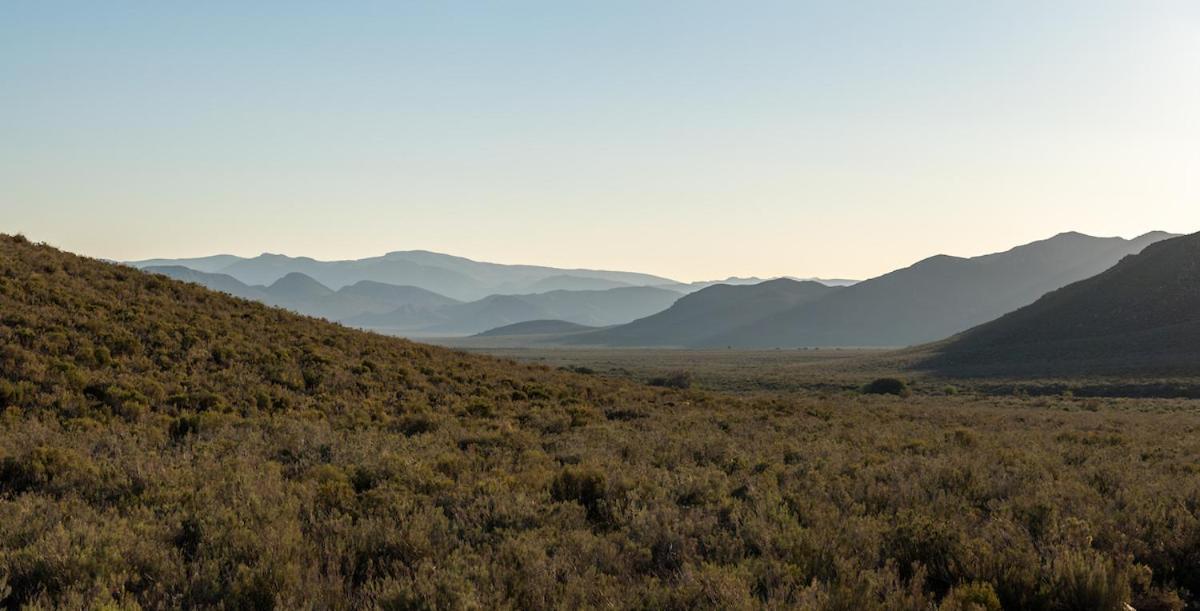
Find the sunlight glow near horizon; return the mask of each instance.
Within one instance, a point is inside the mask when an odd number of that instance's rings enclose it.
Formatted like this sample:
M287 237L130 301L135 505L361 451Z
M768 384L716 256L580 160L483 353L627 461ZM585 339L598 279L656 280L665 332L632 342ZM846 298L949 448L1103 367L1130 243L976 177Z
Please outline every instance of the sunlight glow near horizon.
M357 258L423 248L487 261L640 271L685 280L748 276L871 277L938 253L967 256L993 252L1065 231L1131 237L1152 230L1200 231L1200 4L1193 2L1012 2L984 4L929 0L917 2L757 3L751 7L713 2L567 4L527 1L484 6L450 3L293 4L25 3L0 10L0 232L18 232L82 254L122 260L268 251L326 259Z

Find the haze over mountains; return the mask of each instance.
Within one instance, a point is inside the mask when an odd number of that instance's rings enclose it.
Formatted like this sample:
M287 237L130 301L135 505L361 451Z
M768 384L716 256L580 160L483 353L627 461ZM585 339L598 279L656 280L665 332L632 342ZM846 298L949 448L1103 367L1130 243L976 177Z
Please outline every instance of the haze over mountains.
M365 280L333 290L304 273L290 272L269 285L247 285L228 275L195 271L181 266L149 266L143 270L203 285L210 289L362 328L415 337L470 335L496 327L538 319L556 319L589 326L607 326L625 323L665 309L682 295L678 291L648 286L624 286L595 290L558 290L522 295L493 295L471 302L462 302L419 287L395 285Z
M811 281L797 281L784 278L747 285L713 285L681 298L666 310L621 326L573 336L565 339L565 343L578 344L599 344L613 346L687 346L700 344L746 325L799 305L817 300L843 289Z
M290 273L299 272L334 290L365 280L397 285L417 286L460 301L473 301L495 294L512 294L542 292L560 289L601 289L625 286L668 286L681 284L670 279L648 274L630 272L555 268L529 265L509 265L474 261L470 259L425 251L397 251L378 257L340 261L319 261L311 258L269 254L246 258L224 255L191 259L159 259L131 262L134 267L182 266L198 271L226 274L248 285L268 285Z
M1045 293L1106 270L1127 255L1139 252L1147 245L1172 236L1157 231L1131 240L1119 238L1098 238L1075 233L1065 233L1004 252L970 258L939 255L900 270L838 290L821 299L801 304L716 335L707 334L701 324L690 345L753 348L818 346L874 347L905 346L939 340L1033 302Z
M611 327L589 331L567 327L557 339L553 333L527 334L531 341L579 345L760 348L841 346L846 347L910 346L940 340L1030 304L1048 292L1095 275L1171 234L1156 231L1133 239L1093 237L1070 232L998 253L968 258L939 255L870 280L817 282L789 279L731 278L723 282L680 283L652 275L621 271L565 270L540 266L491 264L424 251L398 252L364 260L324 262L302 257L266 255L248 259L222 255L197 259L141 261L133 265L243 297L364 328L413 337L474 335L523 322L555 320L590 327Z
M1200 233L1154 243L1139 254L1130 256L1103 273L1051 292L1032 304L932 347L933 354L921 367L958 375L1059 376L1087 374L1200 374Z

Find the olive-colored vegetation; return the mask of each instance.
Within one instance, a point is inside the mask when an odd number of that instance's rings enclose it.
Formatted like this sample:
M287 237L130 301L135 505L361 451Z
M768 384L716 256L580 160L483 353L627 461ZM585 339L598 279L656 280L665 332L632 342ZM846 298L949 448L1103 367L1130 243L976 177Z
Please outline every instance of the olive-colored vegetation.
M918 392L907 398L844 391L741 395L651 387L601 376L521 365L358 332L11 238L0 236L0 600L4 606L170 608L512 608L1121 609L1171 609L1197 603L1200 581L1200 416L1187 401L1006 397Z

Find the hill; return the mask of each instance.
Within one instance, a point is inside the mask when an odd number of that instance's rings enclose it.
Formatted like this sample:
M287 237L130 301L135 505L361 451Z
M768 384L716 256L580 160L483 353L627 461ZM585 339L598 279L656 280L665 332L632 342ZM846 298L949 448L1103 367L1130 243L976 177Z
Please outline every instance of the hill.
M750 285L714 285L682 297L666 310L620 326L565 338L565 343L617 346L689 346L705 344L714 337L801 304L824 298L839 290L817 282L777 279Z
M587 326L560 320L533 320L499 327L477 334L473 337L500 337L538 335L552 335L583 332L595 330L595 327Z
M262 290L272 300L281 304L310 302L321 299L333 294L335 292L311 277L299 272L292 272L287 274Z
M198 284L209 289L245 299L266 302L269 298L262 287L252 287L226 274L208 273L181 266L176 265L172 266L149 266L142 268L145 272L164 275L185 282Z
M921 367L961 375L1039 376L1043 377L1085 375L1188 376L1200 375L1200 233L1155 243L1136 255L1131 255L1106 272L1052 292L1032 304L931 348L934 354L923 362Z
M937 255L906 268L850 286L817 301L802 305L718 335L705 342L711 346L762 347L835 346L907 346L939 340L1029 304L1050 291L1100 273L1123 258L1171 235L1158 232L1132 239L1098 238L1069 232L1003 252L970 258Z

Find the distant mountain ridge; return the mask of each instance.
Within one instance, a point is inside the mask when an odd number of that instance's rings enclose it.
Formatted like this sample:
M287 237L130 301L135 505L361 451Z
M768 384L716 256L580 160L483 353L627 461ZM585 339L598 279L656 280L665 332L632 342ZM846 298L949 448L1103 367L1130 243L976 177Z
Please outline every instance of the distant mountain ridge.
M801 281L782 278L748 285L717 284L682 297L666 310L621 326L571 336L566 343L617 346L669 346L684 347L704 344L720 334L798 305L823 298L841 289L812 281Z
M580 325L599 327L625 323L665 309L682 296L678 292L652 287L621 287L605 290L564 291L519 295L493 295L480 300L445 307L430 311L420 311L404 307L393 312L358 316L346 319L344 323L358 327L413 336L472 335L517 323L539 320L559 320Z
M1139 254L1131 255L1103 273L1051 292L1032 304L929 348L933 354L918 367L960 375L1055 376L1112 374L1125 375L1200 375L1200 233L1153 243Z
M623 286L653 286L682 284L668 278L635 272L558 268L530 265L513 265L481 262L461 257L417 250L391 252L381 256L354 260L328 261L266 253L250 259L228 255L176 260L156 259L126 263L138 268L180 266L198 271L228 275L247 285L269 285L291 273L301 273L334 290L365 280L397 285L417 286L462 301L476 300L494 294L517 294L566 289L599 289Z
M939 255L925 259L909 267L846 287L820 300L803 304L716 336L706 343L712 346L754 347L849 346L908 346L942 339L1031 303L1048 292L1099 273L1149 245L1173 236L1157 231L1133 239L1092 237L1071 231L995 254L966 258Z
M493 295L470 302L461 302L418 287L393 285L371 281L360 281L334 291L301 272L291 272L268 286L247 285L228 275L201 272L178 266L145 267L144 269L232 295L288 309L299 313L341 322L348 325L401 335L427 336L440 335L470 335L496 327L540 319L562 319L571 323L596 327L625 323L669 307L682 294L667 289L629 286L597 290L559 290L523 295Z

